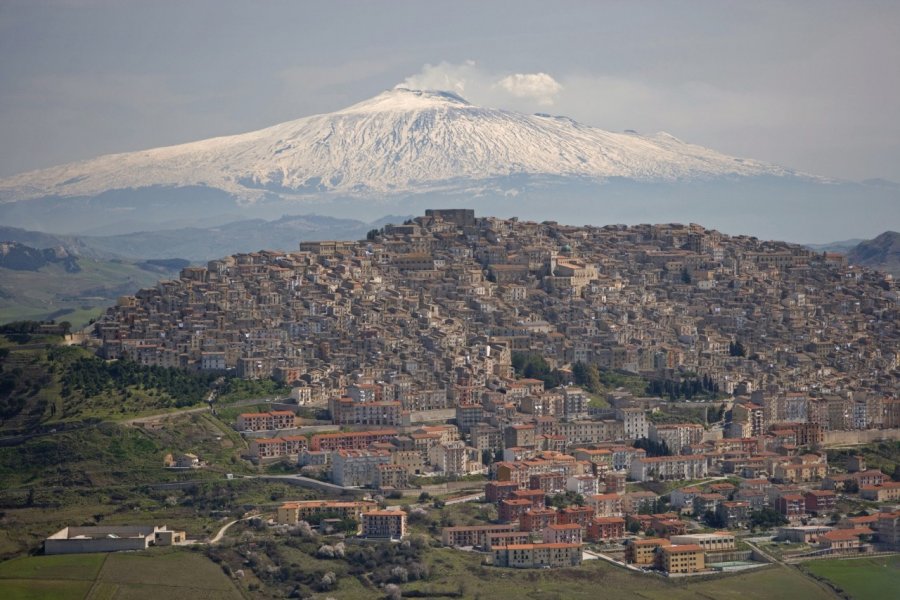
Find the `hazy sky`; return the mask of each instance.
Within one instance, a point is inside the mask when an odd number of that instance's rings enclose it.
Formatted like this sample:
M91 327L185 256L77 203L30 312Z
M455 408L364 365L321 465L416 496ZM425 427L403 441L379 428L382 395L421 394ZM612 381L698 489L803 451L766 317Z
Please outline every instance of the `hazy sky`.
M282 2L75 0L0 0L0 176L114 152L136 150L249 130L316 113L333 111L400 84L454 89L474 103L525 111L561 114L610 130L667 131L682 139L734 155L759 159L821 175L857 180L875 177L900 180L900 1L669 2L401 2Z

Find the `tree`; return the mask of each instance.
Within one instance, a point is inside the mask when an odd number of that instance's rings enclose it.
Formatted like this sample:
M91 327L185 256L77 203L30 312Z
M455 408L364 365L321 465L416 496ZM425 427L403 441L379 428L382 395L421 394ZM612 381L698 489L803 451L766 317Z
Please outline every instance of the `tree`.
M551 369L544 357L537 353L531 352L524 353L515 351L512 355L512 365L518 375L522 377L542 380L545 384L545 388L551 388L559 386L562 382L562 377L558 370Z
M764 508L759 510L751 512L750 519L751 527L757 527L767 529L775 526L784 525L790 522L782 514L771 508Z
M567 491L563 493L558 493L552 496L547 496L545 499L545 505L549 507L564 508L573 505L583 506L585 503L584 496L573 491Z
M656 442L647 438L640 438L634 441L633 447L644 449L646 452L648 457L671 456L672 452L667 446L666 442Z
M599 370L595 365L587 364L580 361L574 364L572 370L575 383L590 392L595 393L602 391L602 385Z
M716 528L723 528L727 525L724 520L718 513L711 510L708 510L704 513L703 518L704 522L711 527Z

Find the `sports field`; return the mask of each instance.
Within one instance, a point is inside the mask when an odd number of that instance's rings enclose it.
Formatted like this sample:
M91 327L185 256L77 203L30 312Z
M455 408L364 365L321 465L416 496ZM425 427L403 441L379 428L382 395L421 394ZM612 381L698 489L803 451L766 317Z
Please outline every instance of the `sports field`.
M804 566L810 572L826 579L856 600L880 600L897 596L900 585L900 555L855 559L835 559L808 561Z

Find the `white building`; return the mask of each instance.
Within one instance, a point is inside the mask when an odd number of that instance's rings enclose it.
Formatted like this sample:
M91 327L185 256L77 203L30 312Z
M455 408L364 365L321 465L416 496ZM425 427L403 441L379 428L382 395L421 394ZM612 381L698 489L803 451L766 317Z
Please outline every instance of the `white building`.
M633 460L630 469L630 478L635 481L670 480L688 480L705 478L708 474L706 457L701 455L678 455L674 456L647 457Z
M648 429L648 423L644 409L640 408L621 408L616 410L616 419L623 422L626 439L634 440L642 438L647 438L649 434Z
M468 466L468 460L465 443L461 441L451 441L432 446L428 451L429 461L434 468L449 475L466 475Z
M332 453L332 480L335 484L343 486L360 487L375 485L378 478L378 465L391 463L390 453L385 450L348 450L342 449Z
M586 474L568 477L566 481L566 490L585 496L597 494L599 491L598 477Z

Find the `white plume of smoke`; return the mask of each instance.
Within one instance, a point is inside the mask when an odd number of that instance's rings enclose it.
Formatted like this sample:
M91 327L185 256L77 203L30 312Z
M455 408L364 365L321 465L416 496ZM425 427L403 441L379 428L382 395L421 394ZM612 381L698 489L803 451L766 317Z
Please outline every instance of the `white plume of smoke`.
M419 73L406 78L398 87L451 91L477 104L518 108L527 108L528 103L543 106L553 105L557 97L563 90L563 86L550 75L544 72L532 73L494 73L481 68L475 61L470 60L457 64L444 61L434 65L430 64L424 65Z

